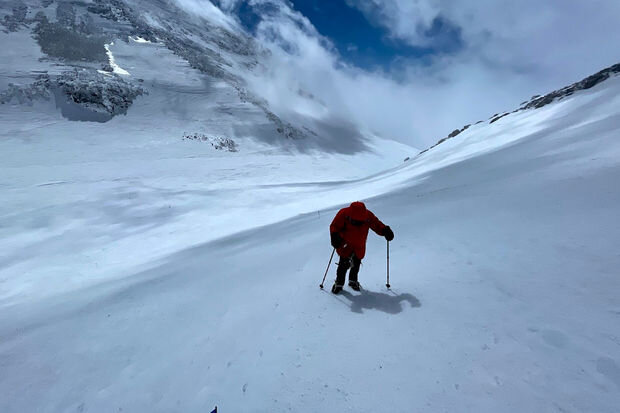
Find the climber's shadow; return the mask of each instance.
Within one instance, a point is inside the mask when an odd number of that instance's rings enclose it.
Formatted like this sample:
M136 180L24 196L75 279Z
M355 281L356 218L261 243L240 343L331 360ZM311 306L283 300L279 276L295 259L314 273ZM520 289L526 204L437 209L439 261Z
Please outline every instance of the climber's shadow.
M378 310L390 314L397 314L403 311L402 301L408 303L411 308L416 308L421 306L420 302L414 295L407 293L398 294L391 290L387 293L378 292L374 292L362 289L359 294L352 294L344 289L340 294L350 302L351 311L362 314L364 309L373 310Z

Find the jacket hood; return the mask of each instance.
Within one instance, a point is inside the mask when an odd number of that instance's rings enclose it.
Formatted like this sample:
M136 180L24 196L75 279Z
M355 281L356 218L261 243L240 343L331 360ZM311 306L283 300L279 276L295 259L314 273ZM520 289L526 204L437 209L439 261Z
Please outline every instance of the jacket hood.
M367 217L367 211L366 207L364 203L359 201L358 201L351 203L349 209L351 219L360 220L365 220Z

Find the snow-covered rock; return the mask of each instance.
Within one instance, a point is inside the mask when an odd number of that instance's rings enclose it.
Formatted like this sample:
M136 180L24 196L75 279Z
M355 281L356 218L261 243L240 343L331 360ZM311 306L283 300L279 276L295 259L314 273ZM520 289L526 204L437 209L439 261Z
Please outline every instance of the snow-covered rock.
M245 105L244 113L236 112L234 117L241 121L232 136L236 140L249 134L265 142L306 150L313 148L330 151L350 152L369 150L371 135L344 120L298 113L293 109L286 113L277 113L264 98L255 93L246 80L268 53L240 28L223 20L209 19L192 7L180 7L179 3L160 0L64 1L52 2L32 0L4 2L0 7L3 13L4 41L19 48L24 42L24 34L29 33L39 50L20 60L14 59L0 71L0 93L5 104L14 97L13 103L28 102L33 98L50 97L36 91L45 86L40 79L42 71L50 76L51 88L58 82L71 101L85 108L86 112L66 108L65 102L59 102L60 113L70 120L107 121L117 114L125 114L138 95L149 101L144 92L156 92L163 87L171 99L184 99L182 86L186 81L166 76L173 75L169 69L151 77L151 83L145 83L144 70L154 67L160 68L168 62L187 65L184 75L204 83L224 83L234 95L235 105ZM204 105L217 97L204 88L199 91ZM205 124L214 117L206 113L203 119ZM106 73L113 73L123 77L101 77ZM303 94L302 99L313 100L312 94ZM178 85L176 97L171 94L175 88L172 84ZM19 82L15 82L14 74L20 72ZM219 109L229 112L227 103ZM74 76L75 81L65 80ZM213 7L209 2L204 7Z

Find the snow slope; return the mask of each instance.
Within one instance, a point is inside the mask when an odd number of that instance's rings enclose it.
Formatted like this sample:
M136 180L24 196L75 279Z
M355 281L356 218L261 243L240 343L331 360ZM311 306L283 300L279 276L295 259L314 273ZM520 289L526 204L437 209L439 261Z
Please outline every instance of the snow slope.
M107 46L117 65L141 83L148 93L137 98L126 115L116 116L104 122L69 121L61 115L56 101L24 98L24 102L14 99L0 106L0 151L2 155L0 183L3 193L0 209L0 247L3 251L0 270L0 300L12 303L130 275L143 269L161 256L238 231L276 222L299 213L333 205L330 199L315 200L309 189L303 198L296 193L297 186L312 183L358 178L401 163L413 148L366 133L363 140L348 139L347 133L321 134L307 140L284 139L262 110L242 99L231 84L197 70L162 44L131 39ZM51 70L52 63L41 67L31 65L44 63L34 39L20 31L0 34L7 42L21 46L19 57L0 59L0 81L29 79L34 74L15 71L19 65ZM183 139L187 135L210 139L232 139L237 145L238 152L216 150L209 141ZM58 63L55 70L69 70L62 64ZM13 51L4 49L0 54L11 56Z
M30 104L34 102L53 101L63 117L71 120L107 122L114 116L124 115L140 101L142 110L148 106L152 113L163 114L169 119L169 129L177 130L180 126L206 129L231 139L251 138L271 145L280 145L304 151L315 150L332 153L354 154L383 146L384 141L371 131L338 114L343 112L327 106L298 84L289 85L274 95L265 85L271 82L268 72L271 52L243 29L239 22L225 15L208 1L142 0L6 0L0 3L0 40L9 47L0 49L0 104Z
M217 404L221 412L340 411L371 412L508 411L615 412L620 404L620 251L620 194L617 183L620 172L620 77L615 77L593 88L537 110L518 111L491 124L481 124L392 170L355 180L373 160L362 155L288 154L255 142L239 153L219 153L200 142L178 142L177 137L153 139L128 117L113 119L105 131L94 124L58 124L34 109L27 130L8 113L1 121L8 131L0 141L3 203L1 209L0 412L118 411L205 412ZM397 233L391 245L391 291L385 290L385 241L371 234L360 278L365 291L335 296L318 288L331 251L327 228L339 206L359 198Z

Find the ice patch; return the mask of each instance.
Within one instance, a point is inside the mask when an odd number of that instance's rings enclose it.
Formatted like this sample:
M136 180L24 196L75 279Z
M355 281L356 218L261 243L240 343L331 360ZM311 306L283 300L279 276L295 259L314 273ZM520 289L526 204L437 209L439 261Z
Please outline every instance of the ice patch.
M119 66L118 65L115 61L115 59L109 47L114 45L114 41L110 43L104 45L106 52L107 55L109 59L109 63L112 68L114 73L121 75L130 75L130 73Z
M134 42L137 43L152 43L152 42L148 40L138 36L134 37L130 37L129 39Z

